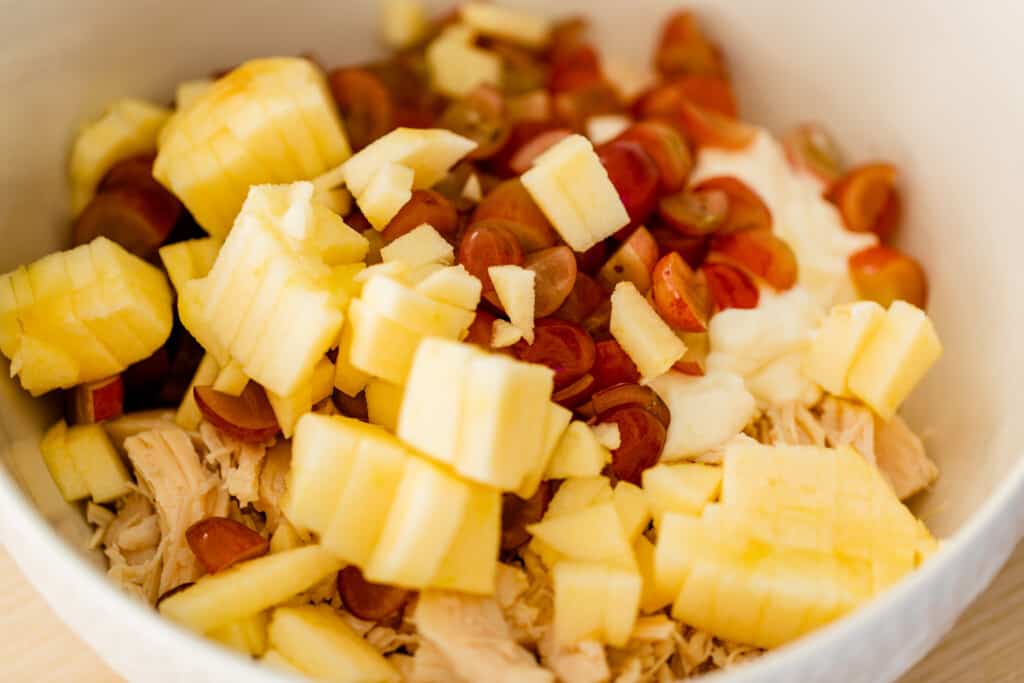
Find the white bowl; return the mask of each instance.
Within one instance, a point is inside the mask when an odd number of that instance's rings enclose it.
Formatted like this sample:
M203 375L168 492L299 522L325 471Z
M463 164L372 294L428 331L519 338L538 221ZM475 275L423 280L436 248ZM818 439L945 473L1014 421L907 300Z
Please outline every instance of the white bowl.
M1024 470L1020 465L1024 420L1017 419L1019 389L1024 372L1018 345L1024 326L1024 307L1015 299L1024 244L1019 225L1024 205L1016 140L1024 114L1024 93L1017 86L1017 69L1024 59L1018 28L1024 24L1024 4L1006 1L906 3L877 0L854 2L723 0L691 3L726 48L746 117L778 129L809 118L826 122L855 159L890 158L903 168L908 208L903 244L926 263L933 289L930 309L946 346L945 356L905 410L910 422L924 433L943 474L936 488L917 502L917 510L947 543L923 569L853 616L732 673L714 677L715 681L892 681L926 653L994 576L1024 529ZM374 49L376 2L326 0L290 4L269 0L78 2L8 3L0 30L0 89L7 94L0 117L5 163L0 168L1 272L67 244L68 226L64 168L66 148L76 124L116 96L129 94L169 100L175 83L254 56L315 51L331 64L362 60ZM16 561L58 613L118 671L131 681L282 681L280 677L184 632L126 598L101 575L102 557L82 550L88 531L78 511L62 502L41 464L36 444L42 429L54 418L55 406L32 401L7 379L0 384L0 534ZM678 3L663 1L526 0L517 4L592 15L604 53L646 64L660 20Z

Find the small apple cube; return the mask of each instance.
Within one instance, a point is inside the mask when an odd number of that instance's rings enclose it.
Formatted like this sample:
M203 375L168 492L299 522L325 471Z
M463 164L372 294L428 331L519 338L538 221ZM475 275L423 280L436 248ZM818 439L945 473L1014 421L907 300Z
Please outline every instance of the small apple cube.
M646 529L652 518L650 503L641 488L628 482L620 481L616 486L613 493L613 500L625 533L631 544Z
M598 442L592 430L585 422L573 421L568 426L558 443L546 470L545 477L551 479L564 479L572 477L594 477L600 474L603 469L611 460L611 453Z
M581 135L570 135L536 158L531 169L521 176L522 183L563 239L577 252L583 252L616 232L629 223L629 216L612 182L589 141Z
M661 464L643 471L643 490L652 508L655 525L659 525L664 514L668 512L698 516L707 504L716 499L721 489L722 475L722 467L694 463L682 463L678 464Z
M907 396L941 355L942 347L932 323L923 311L903 301L894 301L890 306L881 325L857 358L849 372L848 384L850 391L873 409L884 420L891 419Z
M633 119L626 115L619 114L593 115L586 120L586 134L594 145L600 145L616 138L633 123Z
M464 25L455 25L446 29L426 48L426 59L433 87L444 94L454 98L463 97L483 84L500 85L502 76L502 61L497 54L472 45L473 32Z
M246 375L240 363L236 361L232 360L218 372L217 376L213 383L213 388L218 391L234 396L240 396L250 381L249 377Z
M269 616L265 611L256 614L211 631L208 636L218 642L245 655L260 657L266 652L268 644L268 630Z
M502 307L509 316L511 324L520 330L527 343L532 344L534 339L535 288L536 272L519 266L506 265L502 266L491 266L487 271L492 280L497 295Z
M461 265L457 265L438 270L418 282L415 286L416 291L436 301L469 310L475 311L480 302L482 287L480 280L473 276Z
M872 301L859 301L852 303L833 307L813 338L812 342L805 353L803 364L804 373L831 394L839 396L850 396L846 381L850 370L863 350L883 323L886 313L880 305Z
M566 479L558 489L550 502L544 519L553 518L566 513L579 511L589 507L614 500L614 496L609 479L603 476L586 477Z
M643 582L643 586L639 610L643 613L655 613L674 602L675 594L659 594L655 576L655 545L645 536L641 534L634 543L634 551L637 562L638 570Z
M374 174L362 193L356 196L358 206L375 230L383 231L398 212L410 200L414 179L414 170L396 163L389 163L381 166Z
M650 380L663 375L685 354L686 348L684 344L631 282L620 282L612 293L611 304L610 332L640 371L642 378Z
M641 226L635 230L625 242L619 247L598 272L598 279L607 289L614 289L619 282L627 281L632 282L641 293L647 293L652 287L652 273L658 261L659 247L649 231Z
M664 514L658 528L658 538L654 553L654 584L650 592L650 604L666 605L675 601L690 569L690 558L685 546L698 540L704 542L702 523L700 519L691 515L668 512Z
M348 189L358 198L364 193L379 169L388 164L396 164L412 169L414 173L413 189L429 188L442 179L452 166L477 146L475 142L444 129L427 129L397 128L361 150L345 162L341 171Z
M540 522L526 527L533 537L566 558L586 562L598 562L631 569L636 566L630 543L627 537L614 502L607 502L552 517L548 515Z
M369 421L393 432L396 430L404 394L404 387L380 380L372 380L366 387L365 392Z
M187 109L193 104L212 87L214 80L211 78L202 78L180 82L175 89L175 109L180 110Z
M410 268L415 268L419 266L434 263L450 266L454 263L454 247L446 240L430 224L423 224L395 240L381 249L380 253L383 262L402 261Z
M339 348L339 368L345 368L346 375L336 374L336 385L348 394L353 395L352 389L359 387L359 381L367 382L373 376L401 386L406 383L414 355L422 340L422 336L399 323L373 310L361 300L352 300L349 309L349 320L342 337L342 344ZM348 359L342 362L344 346L348 346ZM349 366L360 374L348 373ZM350 326L352 336L347 337ZM339 380L346 385L339 386Z
M543 48L550 38L550 23L544 18L492 4L480 2L471 2L461 6L460 15L463 22L469 27L482 35L505 40L532 48Z
M369 247L369 241L361 234L345 223L339 214L314 201L309 208L311 212L311 233L308 239L310 247L323 262L330 266L353 264L365 260Z
M458 339L469 327L476 314L465 309L436 301L406 286L395 279L387 277L371 277L364 285L360 300L377 313L401 324L410 330L422 335Z
M268 400L275 415L278 424L285 438L291 438L299 418L312 410L314 406L330 396L333 391L333 382L335 374L334 366L326 356L317 365L310 383L302 385L292 394L282 397L270 391L266 392Z
M561 562L553 569L555 638L560 645L568 646L583 640L597 640L615 647L624 647L628 641L636 620L643 588L641 576L635 571L619 569L598 564L571 562Z
M90 493L87 482L79 471L67 446L67 424L62 420L51 427L45 434L40 444L40 451L45 465L62 496L66 501L71 502L88 497Z
M500 548L502 497L497 490L481 486L473 486L470 490L470 495L464 519L437 573L430 582L431 587L476 594L487 595L494 593L498 560Z
M95 424L73 426L67 430L66 446L77 470L88 486L92 499L98 503L108 503L129 493L132 489L132 480L120 456L102 426Z
M403 679L396 669L331 607L323 606L281 607L274 610L269 629L270 646L303 673L317 680L335 683L398 683Z
M187 431L193 431L197 430L202 419L202 415L196 403L193 390L197 386L208 386L213 384L220 372L220 367L216 360L211 354L207 353L203 357L188 387L175 416L175 423Z
M612 422L596 424L591 427L595 437L601 445L610 450L614 450L620 447L622 442L620 429L616 423Z
M355 332L353 328L353 308L360 308L353 301L349 308L349 315L345 322L340 336L335 365L335 373L334 384L335 388L349 396L354 397L364 390L372 376L368 373L355 367L351 362L351 350Z
M393 49L402 49L410 47L419 41L430 27L425 10L420 0L388 0L384 3L383 12L383 31L386 43Z
M523 338L523 333L518 327L509 322L499 318L494 321L492 325L492 331L490 345L492 349L500 349L509 347L515 344Z
M672 416L661 458L663 462L685 459L721 445L742 432L758 412L756 401L738 375L724 372L713 372L699 378L673 372L654 379L650 385L668 406Z
M332 518L340 496L346 485L356 458L357 446L365 431L358 424L312 413L300 417L292 445L292 459L288 487L288 495L282 509L293 524L322 534Z
M74 391L75 420L77 424L91 424L100 422L120 416L123 412L124 402L124 385L120 374L110 378L87 383L77 386Z
M572 418L572 412L556 403L549 403L545 425L542 449L542 456L536 464L529 470L516 494L525 500L531 498L536 492L538 488L559 440Z
M343 563L318 545L309 545L294 550L268 555L239 563L224 571L202 577L191 586L164 599L157 608L162 615L198 633L206 633L262 612L307 590L342 568Z
M221 245L220 240L210 237L179 242L164 246L159 249L159 255L175 290L180 292L185 282L192 279L204 277L208 274L215 260Z

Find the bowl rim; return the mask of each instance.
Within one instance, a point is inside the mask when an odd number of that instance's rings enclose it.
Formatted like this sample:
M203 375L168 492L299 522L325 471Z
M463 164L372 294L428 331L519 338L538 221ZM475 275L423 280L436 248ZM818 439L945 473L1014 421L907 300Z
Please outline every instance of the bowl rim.
M1024 530L1024 451L1020 452L1010 474L989 498L951 537L942 540L938 552L909 576L856 611L804 637L764 655L748 665L705 675L708 683L752 683L769 680L785 680L784 676L807 667L810 659L854 641L858 634L882 627L894 610L904 612L954 572L955 567L981 548L997 526L1011 524L1011 543L996 551L997 562L989 566L988 575L966 574L969 578L981 577L957 597L950 623L934 636L937 642L967 606L986 588L1006 561ZM279 683L293 677L257 664L160 616L158 612L138 603L88 563L59 536L20 487L5 464L0 467L0 539L26 579L36 588L56 614L111 667L123 675L116 662L66 619L61 605L56 605L38 577L31 575L21 548L12 543L13 537L34 538L48 562L55 562L60 573L73 577L92 601L106 600L108 613L115 613L123 632L141 632L176 649L189 648L189 657L202 659L201 667L217 667L213 671L230 671L254 677L255 683ZM894 671L893 679L911 667L935 644L928 641L927 649ZM0 423L0 438L8 436Z

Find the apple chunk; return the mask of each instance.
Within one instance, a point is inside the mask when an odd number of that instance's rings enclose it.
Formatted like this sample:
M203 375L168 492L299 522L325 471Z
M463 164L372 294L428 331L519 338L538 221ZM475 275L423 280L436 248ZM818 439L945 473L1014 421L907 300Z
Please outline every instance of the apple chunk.
M80 385L74 390L75 421L79 424L90 424L104 421L121 415L123 411L124 399L124 387L120 374L113 377Z
M651 274L658 260L659 248L651 234L646 228L640 227L626 240L598 272L598 280L610 290L620 281L628 280L634 284L640 292L645 293L651 288L652 280Z

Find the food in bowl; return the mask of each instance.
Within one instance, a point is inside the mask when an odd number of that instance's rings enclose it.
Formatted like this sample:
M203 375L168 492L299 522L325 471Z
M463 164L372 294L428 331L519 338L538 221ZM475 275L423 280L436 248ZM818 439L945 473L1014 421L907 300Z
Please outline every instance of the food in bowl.
M942 350L925 308L927 281L918 262L889 244L901 218L896 169L881 162L847 168L823 127L804 124L780 139L739 119L722 52L686 11L669 17L655 47L655 77L646 82L605 69L578 19L554 23L494 5L470 3L432 22L412 2L389 3L385 33L398 50L384 61L326 71L309 58L265 58L180 86L173 109L131 99L118 101L76 138L71 157L73 247L0 276L0 348L27 392L63 394L69 415L46 432L39 449L61 495L84 506L115 580L168 618L248 655L325 680L673 680L744 661L845 615L920 566L937 541L901 502L930 485L939 472L897 411Z

